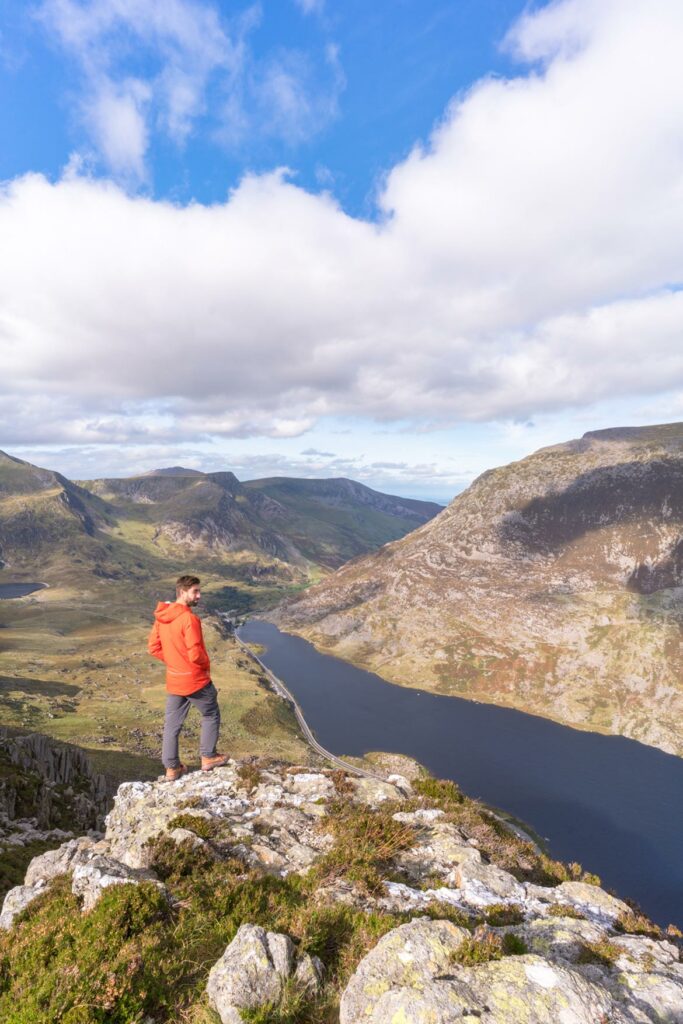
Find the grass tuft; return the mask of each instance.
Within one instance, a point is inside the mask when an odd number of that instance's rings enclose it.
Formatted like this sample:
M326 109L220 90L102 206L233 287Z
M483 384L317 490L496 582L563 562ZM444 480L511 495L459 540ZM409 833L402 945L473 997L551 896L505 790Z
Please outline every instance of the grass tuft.
M466 966L473 966L479 964L501 959L506 956L522 955L528 952L528 948L521 938L513 934L507 934L500 936L490 931L479 937L473 936L465 939L453 953L452 958L453 962Z
M618 958L624 952L619 947L607 940L601 940L601 941L583 944L577 958L577 963L584 964L596 964L609 967L613 966Z

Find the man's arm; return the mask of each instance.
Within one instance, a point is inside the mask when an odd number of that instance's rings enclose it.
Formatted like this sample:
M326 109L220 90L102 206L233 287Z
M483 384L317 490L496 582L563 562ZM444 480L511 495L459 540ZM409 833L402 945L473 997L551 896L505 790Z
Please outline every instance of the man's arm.
M200 667L209 669L210 661L204 644L201 623L197 616L192 614L184 617L187 621L184 625L183 631L189 660Z
M148 639L148 653L162 661L164 661L158 627L158 623L155 621L150 632Z

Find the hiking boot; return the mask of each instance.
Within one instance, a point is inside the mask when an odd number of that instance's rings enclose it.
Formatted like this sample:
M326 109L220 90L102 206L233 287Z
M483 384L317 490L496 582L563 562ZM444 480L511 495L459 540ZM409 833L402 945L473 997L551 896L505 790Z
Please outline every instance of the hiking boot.
M176 781L184 775L188 773L187 765L181 764L178 767L166 768L165 777L166 781Z
M207 772L219 767L226 765L229 759L227 755L216 754L209 757L202 756L201 761L201 770Z

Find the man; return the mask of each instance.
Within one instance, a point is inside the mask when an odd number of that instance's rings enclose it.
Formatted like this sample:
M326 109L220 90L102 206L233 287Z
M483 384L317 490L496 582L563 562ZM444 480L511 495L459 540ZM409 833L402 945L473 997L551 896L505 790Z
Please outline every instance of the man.
M178 738L191 705L195 706L201 713L200 753L202 771L209 771L226 763L228 758L216 752L220 721L217 693L210 676L210 662L204 643L200 619L191 611L201 600L200 578L185 574L176 581L176 602L159 602L154 614L155 621L149 636L148 652L165 663L167 696L163 739L162 757L167 779L174 782L189 771L179 758Z

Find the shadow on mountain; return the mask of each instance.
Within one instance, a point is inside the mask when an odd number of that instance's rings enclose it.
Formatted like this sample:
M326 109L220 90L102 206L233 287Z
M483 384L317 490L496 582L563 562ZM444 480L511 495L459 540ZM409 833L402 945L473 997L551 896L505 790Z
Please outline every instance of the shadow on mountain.
M28 695L37 694L48 697L75 696L80 692L80 687L73 684L28 678L12 677L0 675L0 694L18 692Z
M626 585L636 592L646 594L679 585L683 577L683 540L676 540L671 549L657 559L648 558L648 546L652 546L652 529L642 521L653 520L656 527L683 521L683 461L675 459L660 459L647 462L632 462L594 469L579 475L567 488L531 500L521 508L510 512L503 518L499 529L502 540L522 547L534 554L556 555L566 546L595 530L620 526L641 527L640 535L634 533L632 541L642 552Z

